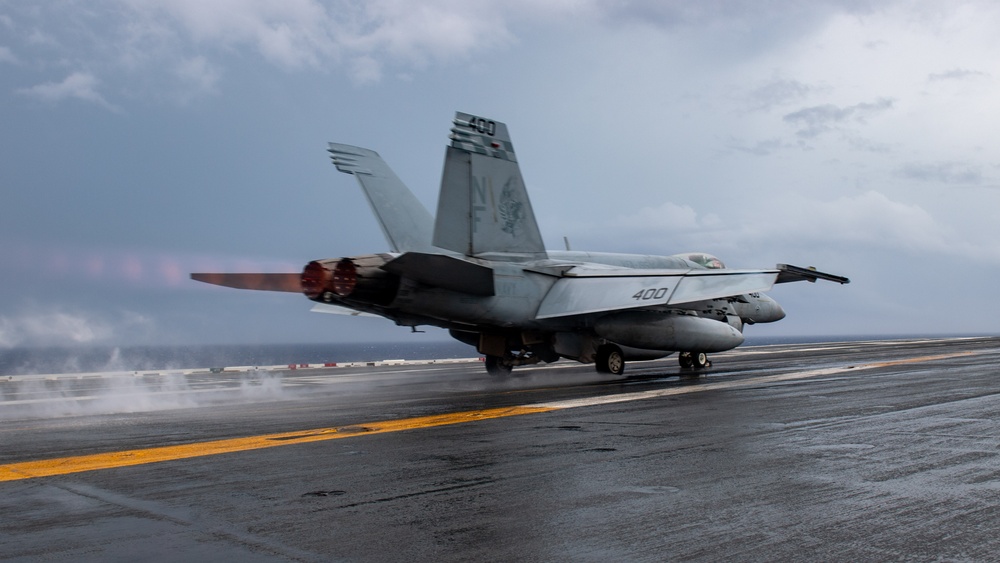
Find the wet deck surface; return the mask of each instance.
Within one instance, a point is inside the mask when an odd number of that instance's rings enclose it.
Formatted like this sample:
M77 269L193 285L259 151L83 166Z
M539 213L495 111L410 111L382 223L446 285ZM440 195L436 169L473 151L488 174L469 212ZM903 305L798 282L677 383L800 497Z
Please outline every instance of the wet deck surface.
M994 560L1000 541L1000 339L958 339L759 347L715 355L706 377L682 378L674 360L629 364L625 380L599 376L588 366L561 362L548 367L518 370L510 381L491 380L477 363L320 369L279 372L0 381L0 479L0 528L0 559L33 560L447 561L770 560ZM173 445L197 455L131 465L150 449ZM115 452L107 469L79 469L80 457ZM240 443L265 434L250 447L215 453L208 442ZM427 417L464 413L433 426ZM36 477L34 461L56 474Z

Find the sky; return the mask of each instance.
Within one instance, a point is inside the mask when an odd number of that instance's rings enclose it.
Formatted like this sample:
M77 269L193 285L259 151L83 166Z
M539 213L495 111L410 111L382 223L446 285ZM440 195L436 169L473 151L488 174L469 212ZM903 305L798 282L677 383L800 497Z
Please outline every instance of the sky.
M770 293L788 312L780 323L747 327L752 336L1000 333L1000 306L995 289L1000 273L1000 55L1000 4L988 1L589 1L215 0L0 0L0 349L19 346L338 342L448 338L438 329L416 336L386 320L315 314L300 295L229 290L189 281L191 271L299 271L307 261L389 250L353 177L336 172L324 151L329 140L376 149L426 206L434 211L449 128L457 110L507 123L546 246L560 250L566 236L575 250L663 254L698 251L716 254L730 267L763 268L786 262L849 276L852 284L782 284Z

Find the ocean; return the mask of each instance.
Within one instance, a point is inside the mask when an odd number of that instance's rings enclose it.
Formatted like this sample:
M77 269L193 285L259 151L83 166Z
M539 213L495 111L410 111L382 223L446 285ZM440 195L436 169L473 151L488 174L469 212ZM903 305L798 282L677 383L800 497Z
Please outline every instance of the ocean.
M220 345L91 347L23 348L0 349L0 375L17 375L182 369L240 366L263 366L334 362L338 363L403 359L408 360L457 358L471 358L479 355L473 347L456 341L436 340L417 342L335 343L321 344ZM881 335L877 336L783 337L748 337L743 346L925 337L924 336Z

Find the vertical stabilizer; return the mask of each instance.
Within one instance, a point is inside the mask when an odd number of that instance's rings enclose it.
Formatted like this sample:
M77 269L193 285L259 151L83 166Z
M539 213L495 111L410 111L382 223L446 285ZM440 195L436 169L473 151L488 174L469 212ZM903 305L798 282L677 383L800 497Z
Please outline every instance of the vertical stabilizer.
M430 251L433 228L433 221L428 211L387 165L377 153L368 149L343 144L329 143L328 153L339 171L354 175L360 184L391 248L394 252Z
M454 120L454 126L451 131L451 144L447 149L434 231L433 245L472 256L487 253L514 253L545 257L545 250L505 124L496 121L458 112Z

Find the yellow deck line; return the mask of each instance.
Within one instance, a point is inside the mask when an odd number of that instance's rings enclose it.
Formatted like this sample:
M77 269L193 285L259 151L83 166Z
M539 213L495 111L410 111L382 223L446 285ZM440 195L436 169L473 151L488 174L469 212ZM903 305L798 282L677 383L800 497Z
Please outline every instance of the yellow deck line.
M519 406L478 410L299 431L149 448L8 464L0 466L0 481L11 481L138 465L297 444L449 425L580 407L631 401L704 391L735 389L846 372L947 359L977 354L971 351L957 353L918 357L875 363L812 370L730 381L715 382L698 385L552 402L533 406Z
M305 443L431 427L457 424L490 419L551 411L551 408L522 406L461 412L343 426L211 441L124 451L8 464L0 466L0 481L11 481L136 465Z
M962 352L921 357L911 358L867 364L862 367L870 368L886 367L931 361L943 359L949 359L958 357L974 355L980 353L973 351Z

